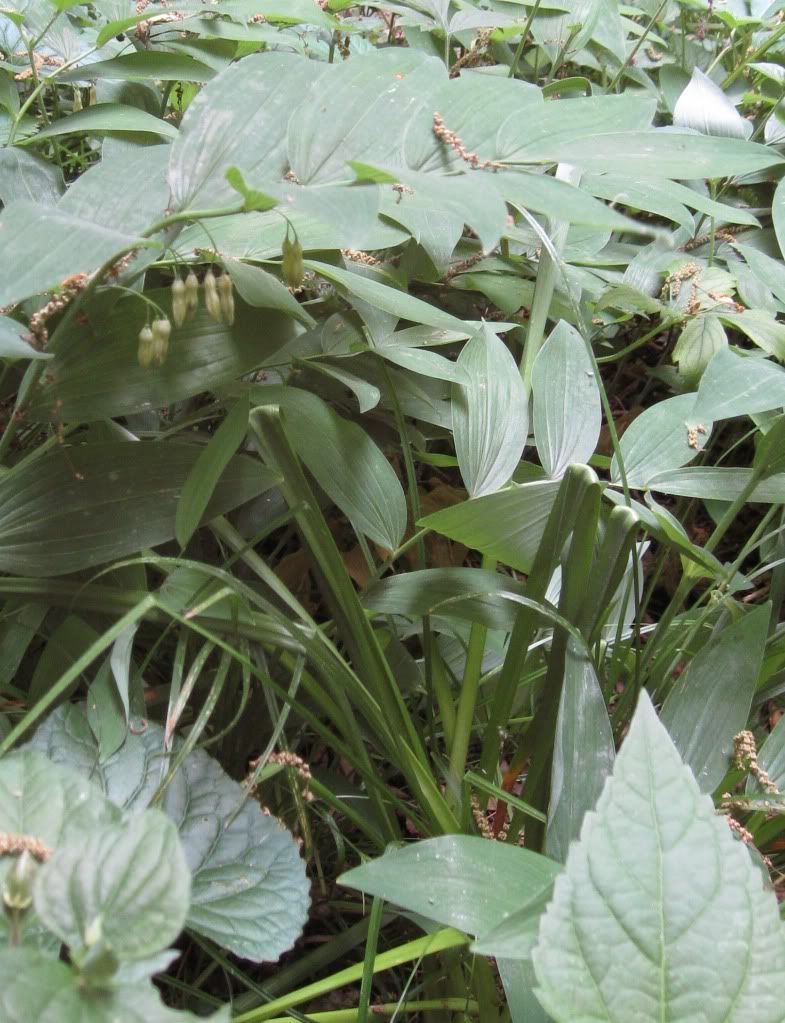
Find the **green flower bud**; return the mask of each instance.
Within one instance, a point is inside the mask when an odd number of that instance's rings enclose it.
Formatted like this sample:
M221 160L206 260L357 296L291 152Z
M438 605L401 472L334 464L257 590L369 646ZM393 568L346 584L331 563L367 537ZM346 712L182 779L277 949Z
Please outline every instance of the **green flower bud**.
M102 988L110 986L112 981L120 966L120 962L114 951L102 940L97 943L88 946L87 952L80 960L78 964L79 972L84 983L92 988Z
M208 314L216 321L220 321L222 318L221 306L217 286L217 280L211 269L209 269L204 278L205 302Z
M301 287L304 277L303 251L298 239L290 240L287 234L282 243L282 275L285 283L291 288L295 289Z
M171 286L172 302L172 316L176 327L181 327L185 321L187 313L186 284L181 278L177 277L173 281Z
M228 325L234 324L235 307L231 277L227 274L223 274L218 278L217 285L219 296L222 318Z
M169 341L172 327L170 322L167 318L154 320L152 324L153 346L153 361L158 366L162 366L168 353Z
M28 909L32 903L32 885L37 866L36 862L29 850L25 849L14 863L4 880L2 888L2 896L4 904L8 909L22 912Z
M194 272L190 271L186 277L185 282L186 314L187 319L191 319L197 311L199 303L199 284L198 279Z
M138 337L138 347L137 354L138 362L141 368L146 369L152 365L155 350L153 333L149 325L145 325L140 331Z

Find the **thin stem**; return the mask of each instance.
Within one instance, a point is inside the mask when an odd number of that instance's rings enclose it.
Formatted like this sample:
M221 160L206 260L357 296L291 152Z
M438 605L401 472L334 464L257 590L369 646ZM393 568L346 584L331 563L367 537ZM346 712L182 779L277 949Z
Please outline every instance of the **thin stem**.
M453 787L453 795L460 800L463 778L474 721L475 712L488 628L475 622L472 624L470 634L450 756L450 781ZM482 560L482 568L489 571L496 571L496 560L484 556Z
M58 67L49 75L45 78L40 80L22 105L12 121L10 128L6 146L10 147L14 141L19 127L24 116L46 85L50 84L62 73L97 51L98 47L94 46ZM34 141L34 136L31 141Z
M626 70L633 63L638 52L648 36L656 22L667 5L668 0L663 0L656 11L651 17L644 31L610 83L607 91L610 93L614 91Z
M509 71L508 77L513 78L517 72L518 65L522 56L525 44L533 21L539 9L542 0L537 0L531 10L526 22L518 45L515 52L512 64Z

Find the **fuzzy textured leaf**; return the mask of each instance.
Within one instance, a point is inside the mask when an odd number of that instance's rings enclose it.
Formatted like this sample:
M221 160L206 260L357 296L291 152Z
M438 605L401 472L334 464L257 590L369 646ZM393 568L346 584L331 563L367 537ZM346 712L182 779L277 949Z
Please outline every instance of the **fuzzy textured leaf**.
M192 751L165 791L162 808L177 826L193 881L187 926L212 939L239 956L256 961L274 961L298 938L308 912L309 888L302 859L291 835L272 817L265 815L256 800L248 799L243 790L205 751ZM162 727L150 722L143 735L129 734L120 750L98 765L96 743L82 707L72 705L58 708L36 732L31 744L52 760L90 775L114 804L133 811L146 808L160 781L164 739Z
M683 763L644 690L627 737L595 810L584 819L580 841L571 848L564 873L556 881L554 898L541 922L539 942L533 954L540 1001L557 1023L619 1023L698 1019L706 1023L780 1023L783 1017L780 993L785 980L785 937L773 891L764 889L763 879L743 843L737 841Z

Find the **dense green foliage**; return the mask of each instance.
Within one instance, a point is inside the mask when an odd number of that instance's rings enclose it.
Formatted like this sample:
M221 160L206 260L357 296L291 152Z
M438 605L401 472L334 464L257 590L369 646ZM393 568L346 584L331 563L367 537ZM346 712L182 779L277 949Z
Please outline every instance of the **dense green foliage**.
M785 939L776 901L784 856L785 530L785 183L785 3L753 0L380 0L363 6L335 0L139 1L6 0L0 7L0 885L0 1020L15 1023L302 1019L362 1023L372 1017L512 1023L784 1022Z

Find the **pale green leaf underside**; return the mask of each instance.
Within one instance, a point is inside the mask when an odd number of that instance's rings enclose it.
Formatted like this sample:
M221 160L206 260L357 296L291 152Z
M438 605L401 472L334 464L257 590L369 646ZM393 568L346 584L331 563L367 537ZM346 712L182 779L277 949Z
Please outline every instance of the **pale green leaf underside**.
M572 846L564 873L557 879L554 898L542 920L538 944L533 956L540 1000L557 1023L693 1023L780 1023L785 1016L781 993L785 977L785 941L774 894L764 889L761 875L743 844L736 840L682 762L644 691L629 733L595 810L585 818L579 843Z

